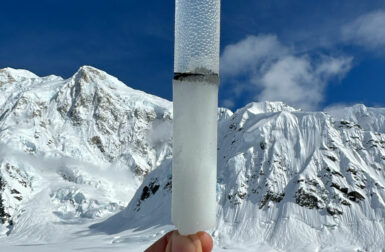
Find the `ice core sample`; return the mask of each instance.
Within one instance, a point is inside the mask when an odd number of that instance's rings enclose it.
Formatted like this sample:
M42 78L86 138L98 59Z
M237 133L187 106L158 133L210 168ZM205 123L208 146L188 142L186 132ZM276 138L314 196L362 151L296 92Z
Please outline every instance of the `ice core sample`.
M217 161L217 119L219 72L219 43L220 21L220 0L176 0L175 27L175 48L173 94L173 111L174 115L173 134L172 211L172 221L182 235L191 234L214 227L216 220L216 183Z

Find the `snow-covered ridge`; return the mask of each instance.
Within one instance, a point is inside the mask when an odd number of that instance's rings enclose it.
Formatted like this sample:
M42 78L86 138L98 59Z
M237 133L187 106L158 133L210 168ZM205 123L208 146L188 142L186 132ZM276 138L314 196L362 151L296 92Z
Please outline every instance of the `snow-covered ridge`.
M344 120L354 122L360 125L364 129L381 133L385 133L385 108L375 108L367 107L362 104L356 104L356 105L349 107L336 106L332 107L326 109L326 112L330 114L337 120Z
M296 109L282 102L272 102L266 101L264 102L252 102L248 104L244 107L237 110L236 113L242 113L246 111L247 111L254 114L269 113L284 111L292 112L297 111L301 111L298 109Z
M171 178L172 103L163 99L128 87L116 78L90 66L83 66L71 77L65 80L57 76L39 77L25 70L0 69L0 220L0 244L58 243L73 239L74 230L93 233L97 231L104 233L103 239L111 246L142 239L149 243L166 230L172 227L170 222ZM385 108L370 108L360 105L344 108L333 108L325 112L304 112L280 102L261 102L249 104L234 112L221 107L218 112L218 182L217 186L218 222L216 229L211 231L218 247L235 248L242 245L251 248L261 247L282 251L327 251L331 249L350 251L379 251L385 247Z
M0 69L0 85L7 83L11 83L27 79L39 78L38 76L31 72L26 70L21 69L17 69L9 68L10 67L6 68Z

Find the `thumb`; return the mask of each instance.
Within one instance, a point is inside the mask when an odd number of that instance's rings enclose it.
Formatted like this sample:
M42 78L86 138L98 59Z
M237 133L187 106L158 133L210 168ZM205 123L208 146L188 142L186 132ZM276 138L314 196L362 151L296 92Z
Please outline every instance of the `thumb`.
M202 252L202 245L200 240L198 236L197 235L193 235L185 236L180 235L178 231L174 231L174 232L171 237L170 241L167 247L166 252Z
M180 235L177 230L169 232L160 239L153 244L152 246L145 250L145 252L210 252L213 247L213 241L211 237L208 233L204 232L198 232L197 234L186 236Z

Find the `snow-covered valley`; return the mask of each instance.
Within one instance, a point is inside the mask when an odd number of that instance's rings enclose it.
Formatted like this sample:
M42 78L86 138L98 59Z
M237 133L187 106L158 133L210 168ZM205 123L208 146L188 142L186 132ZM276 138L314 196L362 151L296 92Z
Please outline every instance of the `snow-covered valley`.
M172 137L172 102L128 87L113 76L90 66L83 66L68 80L55 76L39 77L29 71L7 68L0 70L0 251L51 251L58 248L62 251L80 250L103 251L142 251L163 234L173 228L170 220ZM324 112L305 112L291 107L281 102L261 102L249 104L234 112L221 107L218 112L218 138L217 227L210 231L215 241L215 251L385 251L385 108L370 108L360 105L332 108Z

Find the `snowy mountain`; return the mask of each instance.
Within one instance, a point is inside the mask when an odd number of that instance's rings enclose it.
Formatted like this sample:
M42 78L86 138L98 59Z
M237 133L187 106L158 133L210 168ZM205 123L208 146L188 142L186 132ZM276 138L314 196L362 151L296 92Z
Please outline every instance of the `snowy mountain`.
M1 243L13 249L22 244L45 244L47 251L54 246L62 246L65 251L89 247L90 240L101 251L105 249L124 250L129 246L136 251L140 251L172 226L170 220L171 189L171 172L172 104L165 100L130 88L115 78L96 68L84 66L68 80L57 76L39 77L29 71L7 68L0 70L0 219ZM363 105L330 109L325 112L305 112L280 102L249 103L235 112L222 108L218 110L218 181L217 185L218 221L216 229L211 231L216 243L216 251L255 251L258 247L262 251L381 251L385 245L385 108L368 108Z
M1 230L3 234L17 228L18 218L22 218L30 210L21 207L46 189L48 197L53 209L52 214L60 219L69 220L80 217L95 218L118 210L126 205L142 181L143 177L161 163L163 159L171 157L171 103L167 101L130 88L114 77L92 67L84 66L70 78L65 80L58 76L39 77L27 71L7 68L0 71L0 184L0 216L2 220Z

